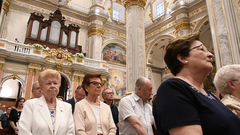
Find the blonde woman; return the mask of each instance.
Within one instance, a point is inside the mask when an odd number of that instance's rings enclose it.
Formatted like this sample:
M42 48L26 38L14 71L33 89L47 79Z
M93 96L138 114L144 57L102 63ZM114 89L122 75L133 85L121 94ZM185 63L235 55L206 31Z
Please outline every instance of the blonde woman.
M55 70L49 69L47 69L40 73L39 78L38 77L39 84L42 90L43 96L39 98L26 101L20 120L19 127L19 135L74 135L74 124L71 109L71 105L67 103L61 101L56 98L59 92L59 88L61 83L61 77L59 72Z

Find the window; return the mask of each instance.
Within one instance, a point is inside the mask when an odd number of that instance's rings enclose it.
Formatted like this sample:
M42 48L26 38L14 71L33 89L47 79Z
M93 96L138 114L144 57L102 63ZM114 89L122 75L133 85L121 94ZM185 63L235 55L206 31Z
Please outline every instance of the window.
M164 2L161 2L161 3L157 5L157 17L159 17L163 16L165 11L164 10Z
M119 11L113 10L113 19L117 21L119 21Z

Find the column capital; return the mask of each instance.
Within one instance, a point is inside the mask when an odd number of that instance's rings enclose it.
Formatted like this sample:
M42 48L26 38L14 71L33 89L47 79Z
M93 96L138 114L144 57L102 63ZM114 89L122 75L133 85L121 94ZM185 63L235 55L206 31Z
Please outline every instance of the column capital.
M104 32L104 30L100 28L95 27L91 27L88 31L88 36L90 37L92 35L96 35L103 36Z
M9 12L10 4L11 4L10 0L5 0L3 4L3 7L1 7L5 10L7 11L5 12Z
M146 4L146 1L148 0L124 0L124 2L123 3L125 8L127 8L131 6L132 5L138 5L142 7L143 9Z
M176 26L174 26L177 31L180 31L184 29L190 29L190 25L189 21L184 20L184 21L179 22L174 25Z

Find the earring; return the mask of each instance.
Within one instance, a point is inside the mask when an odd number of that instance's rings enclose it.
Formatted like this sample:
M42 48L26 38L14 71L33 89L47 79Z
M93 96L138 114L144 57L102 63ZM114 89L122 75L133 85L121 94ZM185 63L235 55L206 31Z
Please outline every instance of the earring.
M186 59L185 64L188 64L188 61Z

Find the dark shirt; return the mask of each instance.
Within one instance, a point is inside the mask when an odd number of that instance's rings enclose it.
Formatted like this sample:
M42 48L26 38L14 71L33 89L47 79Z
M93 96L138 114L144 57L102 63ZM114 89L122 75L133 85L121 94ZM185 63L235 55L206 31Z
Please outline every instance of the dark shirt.
M223 104L209 91L205 90L208 95L203 94L194 88L189 84L182 80L177 78L173 78L167 80L161 84L158 90L156 99L153 106L153 113L159 135L169 135L168 130L177 127L181 126L194 125L201 125L202 129L204 135L240 135L240 119L233 113Z
M119 121L118 116L119 114L118 109L112 102L110 108L111 110L113 119L116 126L117 128L117 124ZM119 133L119 132L117 129L116 135L120 134ZM107 104L105 101L103 102Z
M64 101L66 102L70 104L71 104L72 108L72 115L74 113L75 107L75 100L73 96L71 99Z
M15 125L16 127L17 125L16 124L18 121L20 117L22 111L17 111L16 109L12 109L10 113L9 120L13 121ZM8 133L15 133L14 129L10 126L9 125L9 129Z
M8 129L9 127L8 116L6 114L2 114L0 118L1 124L4 129Z

